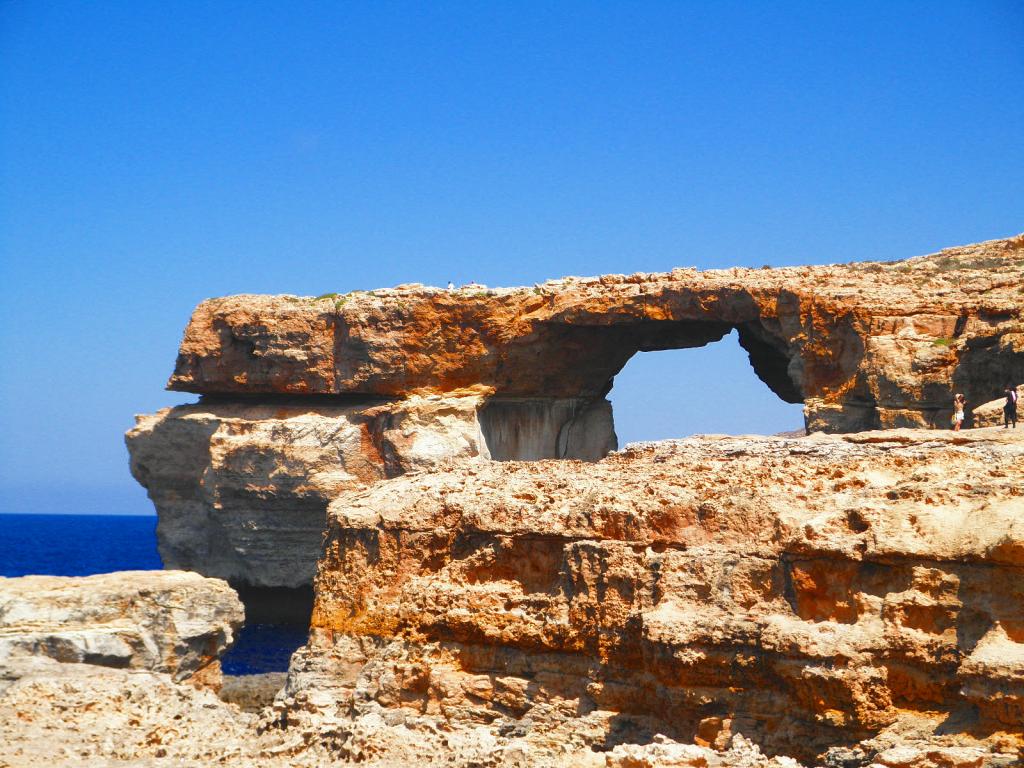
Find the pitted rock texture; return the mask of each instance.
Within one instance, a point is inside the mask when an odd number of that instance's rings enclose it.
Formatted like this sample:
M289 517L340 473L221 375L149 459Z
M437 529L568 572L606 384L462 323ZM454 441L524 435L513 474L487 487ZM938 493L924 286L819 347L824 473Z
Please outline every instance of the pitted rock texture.
M194 683L217 688L220 678L219 656L230 646L245 617L237 594L224 582L181 571L126 571L83 577L28 576L16 578L0 578L0 677L9 682L34 668L37 659L50 659L67 664L83 664L126 669L142 669L165 673L175 680L192 679Z
M110 669L84 665L43 664L0 693L0 765L12 768L37 768L41 766L141 766L178 765L203 766L226 764L237 766L261 764L245 760L255 739L247 731L249 717L219 700L212 692L177 684L166 674L137 670Z
M896 263L866 262L829 266L699 271L681 268L668 273L562 279L529 288L446 291L418 286L313 298L243 295L205 301L195 310L181 346L169 388L206 394L351 394L399 396L423 389L442 391L481 385L507 397L596 397L606 393L613 377L636 351L703 346L736 329L757 375L786 402L805 402L807 425L813 430L838 431L947 424L954 392L963 392L971 404L995 399L1007 379L1024 380L1024 296L1024 235L949 250Z
M527 734L574 722L587 713L608 713L601 749L655 736L720 748L738 733L771 754L839 765L866 765L892 746L882 736L914 729L916 739L937 749L962 749L995 765L1016 759L1024 724L1024 441L1011 429L960 433L896 430L843 436L814 435L802 438L698 438L632 447L597 463L468 461L451 470L405 475L341 497L332 505L328 542L318 572L311 642L294 657L287 695L325 699L344 717L379 709L438 717L449 723L504 723Z
M453 396L413 396L400 400L318 404L305 401L262 403L210 400L138 417L136 426L126 434L132 474L147 490L158 511L158 545L165 567L193 570L243 586L297 588L311 583L321 548L328 503L339 494L408 472L430 469L456 459L479 456L501 459L570 457L597 459L616 447L609 403L603 399L487 400L476 391Z
M372 768L557 768L634 768L638 766L732 768L797 768L793 761L766 758L753 746L737 737L724 752L662 740L646 745L620 745L606 755L586 749L572 751L566 760L564 745L582 741L575 729L558 733L559 743L531 740L484 725L452 728L432 717L418 717L396 724L377 714L342 720L310 719L304 728L293 720L284 728L277 709L257 715L218 700L211 692L175 684L166 673L47 663L0 693L0 765L9 768L70 767L94 766L144 768L227 765L236 768L315 768L338 765L356 765ZM592 718L580 718L579 729L586 731Z

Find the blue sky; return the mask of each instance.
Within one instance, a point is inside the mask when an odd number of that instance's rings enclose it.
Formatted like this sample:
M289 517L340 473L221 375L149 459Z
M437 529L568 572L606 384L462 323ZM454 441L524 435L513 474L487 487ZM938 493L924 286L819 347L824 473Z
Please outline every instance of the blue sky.
M190 310L204 297L242 292L314 294L411 282L525 284L567 274L897 258L1024 231L1024 7L1018 2L674 3L198 3L0 2L0 511L148 512L148 502L129 476L121 435L134 414L191 399L162 391ZM612 393L624 439L792 428L800 419L757 382L734 340L700 350L640 355L626 367Z

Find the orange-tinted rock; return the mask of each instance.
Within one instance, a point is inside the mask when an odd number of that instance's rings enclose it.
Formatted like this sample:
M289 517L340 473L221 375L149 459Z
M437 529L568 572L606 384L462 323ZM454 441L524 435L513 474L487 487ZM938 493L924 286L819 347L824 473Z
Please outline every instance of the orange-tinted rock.
M1024 592L1018 546L1024 536L1024 436L998 430L959 433L898 430L854 435L797 438L698 438L637 446L596 463L467 461L448 470L408 475L340 496L332 505L327 544L318 572L312 636L293 662L291 691L319 691L345 712L371 701L382 707L437 715L452 725L512 719L543 728L600 710L641 743L659 732L682 742L712 744L740 732L769 752L811 760L923 721L944 746L969 746L973 756L1015 750L1024 735Z
M783 400L806 403L809 428L830 431L946 424L954 391L964 392L970 406L996 398L1008 379L1024 380L1024 325L1021 288L1024 277L1024 235L950 250L897 263L871 263L773 269L675 270L669 273L563 279L530 288L448 291L413 286L318 299L244 295L206 301L197 308L185 334L170 388L201 393L403 395L419 389L446 391L479 384L512 397L593 397L605 393L613 377L636 351L703 346L736 328L756 372Z

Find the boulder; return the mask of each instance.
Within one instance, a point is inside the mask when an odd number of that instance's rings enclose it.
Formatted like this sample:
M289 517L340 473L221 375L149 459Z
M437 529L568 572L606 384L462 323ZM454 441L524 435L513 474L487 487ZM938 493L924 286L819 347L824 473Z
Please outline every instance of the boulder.
M175 681L189 680L195 684L217 688L220 681L220 656L231 644L244 619L243 608L235 592L225 582L182 571L126 571L82 577L30 576L0 579L0 677L10 682L36 666L35 659L50 659L63 664L81 664L126 669L149 670L167 674Z
M1001 397L982 404L973 409L972 413L973 417L972 426L976 428L993 427L1003 427L1005 422L1004 415L1005 397ZM1018 422L1024 427L1024 403L1018 402ZM1019 394L1021 389L1018 384L1017 389Z

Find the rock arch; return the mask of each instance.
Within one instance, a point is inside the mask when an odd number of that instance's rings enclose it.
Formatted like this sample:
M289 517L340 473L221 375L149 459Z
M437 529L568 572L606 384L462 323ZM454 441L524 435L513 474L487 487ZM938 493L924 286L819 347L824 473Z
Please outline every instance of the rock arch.
M976 403L989 398L1003 376L1024 369L1024 347L1018 287L1024 270L1024 237L955 249L902 262L753 270L676 270L669 273L563 279L528 288L448 291L416 285L316 299L287 296L236 296L202 302L189 322L169 388L203 394L404 397L412 393L449 393L471 387L506 398L592 398L600 396L611 378L636 351L701 346L736 328L758 376L786 402L805 401L809 429L840 432L882 427L932 425L950 405L954 384Z
M134 475L146 487L160 514L159 541L165 566L190 568L252 587L301 587L311 581L320 546L324 511L335 495L411 471L428 471L458 457L598 459L615 446L610 407L605 399L610 381L636 352L703 346L736 330L756 375L785 402L803 402L808 430L840 432L907 426L943 426L949 418L954 388L977 405L995 397L1008 379L1024 380L1024 235L902 261L774 269L676 270L667 273L568 278L525 288L444 290L416 285L314 298L242 295L204 301L194 310L168 388L203 395L201 402L143 417L127 437Z

